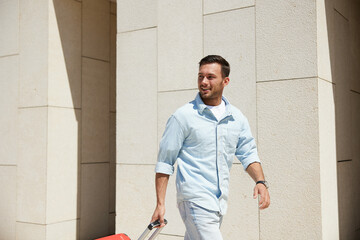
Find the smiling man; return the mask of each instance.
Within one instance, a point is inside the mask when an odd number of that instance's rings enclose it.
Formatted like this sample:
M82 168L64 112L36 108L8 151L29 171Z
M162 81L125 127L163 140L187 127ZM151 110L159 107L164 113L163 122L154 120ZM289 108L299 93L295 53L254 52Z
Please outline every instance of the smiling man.
M255 199L260 194L259 209L266 209L270 203L270 198L263 172L257 152L255 141L251 133L248 121L245 116L222 95L224 89L229 83L230 64L219 55L208 55L199 62L198 85L199 92L194 100L179 108L169 119L161 141L156 168L156 188L157 202L152 221L159 219L164 227L165 203L165 198L169 175L174 174L174 163L178 164L176 177L177 197L178 208L186 228L185 240L223 240L220 230L221 223L224 215L226 213L229 187L229 177L234 155L238 158L246 171L255 182L253 194Z

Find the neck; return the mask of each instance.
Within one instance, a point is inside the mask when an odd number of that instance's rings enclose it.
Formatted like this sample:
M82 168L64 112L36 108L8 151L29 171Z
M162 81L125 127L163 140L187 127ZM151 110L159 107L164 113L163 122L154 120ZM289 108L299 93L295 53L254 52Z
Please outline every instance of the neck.
M221 98L207 99L203 99L201 96L201 98L204 103L205 104L211 106L217 106L221 104L222 98L220 97Z

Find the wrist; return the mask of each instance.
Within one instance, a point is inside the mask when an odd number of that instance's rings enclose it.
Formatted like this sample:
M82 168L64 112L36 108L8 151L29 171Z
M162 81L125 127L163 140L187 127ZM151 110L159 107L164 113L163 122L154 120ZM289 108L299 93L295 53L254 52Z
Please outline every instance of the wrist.
M165 206L165 203L163 202L157 202L157 207L160 208L161 208Z
M257 184L261 184L265 186L267 190L269 187L269 185L267 181L263 180L260 180L256 182L256 186Z

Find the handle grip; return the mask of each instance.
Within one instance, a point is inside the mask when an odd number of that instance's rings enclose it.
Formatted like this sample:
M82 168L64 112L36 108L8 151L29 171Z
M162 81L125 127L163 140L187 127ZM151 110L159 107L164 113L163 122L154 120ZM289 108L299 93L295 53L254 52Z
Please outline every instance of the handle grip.
M149 224L147 228L150 230L152 230L152 229L160 226L161 225L159 220L157 220ZM165 226L168 222L165 218L164 220Z
M148 225L148 226L142 234L138 239L139 240L144 240L146 237L151 231L153 229L160 226L161 225L159 220L156 220ZM157 228L153 233L148 240L154 240L162 230L164 228ZM165 219L164 218L164 223L166 224L169 222Z

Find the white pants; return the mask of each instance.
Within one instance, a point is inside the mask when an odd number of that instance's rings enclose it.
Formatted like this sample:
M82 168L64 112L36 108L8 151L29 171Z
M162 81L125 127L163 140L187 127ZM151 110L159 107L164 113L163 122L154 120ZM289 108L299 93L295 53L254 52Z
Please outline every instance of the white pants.
M218 212L208 210L188 201L183 201L178 204L179 211L186 228L186 232L185 235L184 240L223 240L220 230L220 227L222 222L223 216Z

